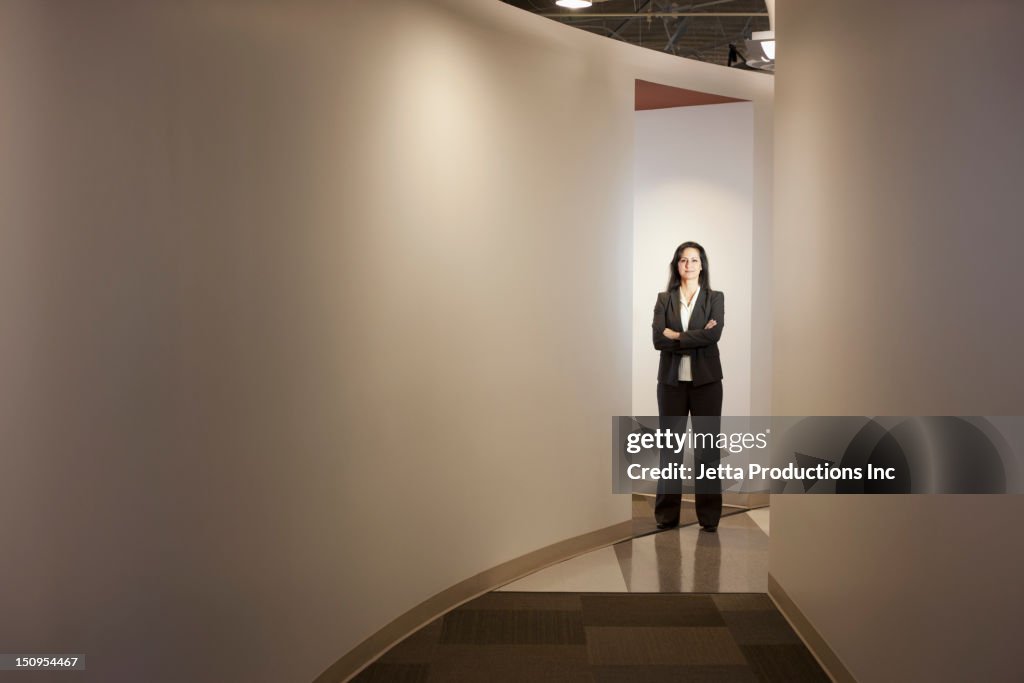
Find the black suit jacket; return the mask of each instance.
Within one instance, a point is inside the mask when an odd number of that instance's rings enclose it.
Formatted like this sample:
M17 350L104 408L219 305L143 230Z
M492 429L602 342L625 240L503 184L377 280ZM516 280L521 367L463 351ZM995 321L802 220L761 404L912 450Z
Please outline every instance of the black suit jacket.
M679 288L658 294L652 326L654 348L661 352L658 376L658 383L677 385L680 361L684 354L690 356L694 387L723 379L718 344L724 325L724 293L702 287L686 330L682 329L680 295ZM666 327L681 333L680 340L671 340L664 336L663 331ZM717 326L710 330L702 329L710 319L716 320Z

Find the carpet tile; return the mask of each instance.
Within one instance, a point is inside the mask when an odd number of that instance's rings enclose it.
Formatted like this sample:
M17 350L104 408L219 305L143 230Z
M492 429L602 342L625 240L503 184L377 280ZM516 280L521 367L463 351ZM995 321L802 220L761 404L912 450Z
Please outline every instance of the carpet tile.
M398 643L353 679L359 683L393 682L398 683L562 683L827 683L829 679L765 594L491 592L473 600L436 619Z
M585 595L581 597L584 622L589 626L694 626L717 627L725 626L722 616L710 596L687 594L659 594L624 593L609 595Z
M727 612L722 615L736 642L745 645L749 645L800 643L799 638L779 611L763 611L737 611Z
M594 683L759 683L759 679L748 666L695 666L673 665L648 665L646 666L594 666L592 670Z
M675 627L586 627L588 657L592 664L603 665L688 664L695 665L732 664L746 664L743 654L727 628Z
M802 683L830 683L830 680L807 649L801 644L789 645L746 645L741 648L748 662L761 681L772 682L792 681Z
M584 640L582 617L579 611L537 610L457 609L444 616L440 639L441 643L465 643L488 644L512 643L525 644L582 644Z

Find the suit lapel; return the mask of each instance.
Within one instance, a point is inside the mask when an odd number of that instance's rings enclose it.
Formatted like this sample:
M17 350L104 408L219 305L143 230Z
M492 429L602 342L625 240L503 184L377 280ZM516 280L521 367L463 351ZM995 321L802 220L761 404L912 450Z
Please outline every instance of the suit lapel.
M702 321L700 325L701 330L710 318L710 290L706 287L702 287L700 295L701 296L700 307L700 320Z
M669 315L668 326L673 329L680 328L681 330L681 300L679 288L678 287L671 289L670 296L671 308Z
M697 298L698 299L691 315L686 325L682 328L686 331L697 329L703 329L709 318L709 294L707 288L702 286ZM682 312L680 289L676 288L674 296L677 316L680 321Z

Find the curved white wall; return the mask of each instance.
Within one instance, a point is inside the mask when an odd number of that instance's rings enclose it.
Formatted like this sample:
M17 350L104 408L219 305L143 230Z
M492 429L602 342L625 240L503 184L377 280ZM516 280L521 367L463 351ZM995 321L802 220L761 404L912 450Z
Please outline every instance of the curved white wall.
M1022 348L1024 327L1015 298L1022 287L1019 177L1024 157L1024 104L1014 50L1024 5L993 0L973 3L869 0L856 3L780 0L778 7L774 408L777 414L876 415L1021 415L1024 411ZM1024 558L1024 538L1016 527L1024 514L1024 496L773 496L770 572L859 681L1017 681L1021 674L1014 636L1024 630L1024 594L1019 577Z
M770 79L642 51L569 29L498 3L464 0L369 2L9 2L0 6L0 435L4 466L0 514L1 640L6 651L74 651L87 654L90 680L309 680L390 620L459 580L545 545L626 520L630 501L609 492L608 417L630 411L633 81L635 77L756 100L757 164L770 165ZM768 194L756 187L755 229L768 234Z

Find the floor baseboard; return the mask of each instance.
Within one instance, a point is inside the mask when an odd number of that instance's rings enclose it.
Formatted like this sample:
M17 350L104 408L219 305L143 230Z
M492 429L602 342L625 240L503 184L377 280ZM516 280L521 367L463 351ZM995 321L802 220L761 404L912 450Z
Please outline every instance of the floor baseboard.
M547 546L479 573L429 598L393 620L347 653L315 679L314 683L338 683L349 680L399 641L444 613L483 594L540 569L574 557L634 537L630 520Z
M856 683L856 679L789 596L769 572L768 579L768 592L769 596L814 657L829 676L836 683Z

